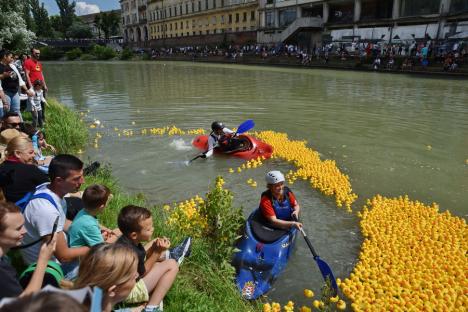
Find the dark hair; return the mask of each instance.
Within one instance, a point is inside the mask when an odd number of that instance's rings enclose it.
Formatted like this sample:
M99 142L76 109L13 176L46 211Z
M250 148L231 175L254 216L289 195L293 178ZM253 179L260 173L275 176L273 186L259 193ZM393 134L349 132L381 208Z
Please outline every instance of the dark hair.
M0 52L0 59L2 59L6 56L8 55L12 55L12 52L8 50L4 49L3 48Z
M138 232L141 230L140 221L145 220L151 217L151 212L146 208L133 205L130 205L123 207L118 216L118 226L123 235L127 236L133 232Z
M10 112L5 113L2 118L5 122L9 117L20 117L20 116L18 112L8 111Z
M69 176L69 170L79 170L83 169L83 162L75 156L67 154L61 154L54 157L51 162L49 166L49 170L48 174L51 182L53 182L55 178L59 177L65 179Z
M0 308L0 312L14 312L19 311L38 312L42 311L55 312L84 312L89 311L85 305L81 304L67 294L55 292L38 292L40 293L31 294L17 299L5 305Z
M31 138L40 131L40 130L35 127L30 123L23 123L22 133L23 132L25 133Z
M106 186L97 184L94 184L89 186L85 189L82 198L85 209L94 210L98 208L102 205L105 205L109 197L110 193L110 189Z
M20 209L13 203L9 202L0 202L0 235L6 228L6 224L4 224L4 219L7 213L20 213Z
M34 86L38 86L39 84L39 86L43 85L43 81L39 79L36 79L33 83Z

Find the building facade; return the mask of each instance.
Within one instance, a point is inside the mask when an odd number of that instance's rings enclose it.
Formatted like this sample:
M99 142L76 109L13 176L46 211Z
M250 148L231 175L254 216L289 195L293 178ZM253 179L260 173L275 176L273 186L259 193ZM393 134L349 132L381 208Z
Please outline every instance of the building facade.
M257 9L258 5L256 0L149 0L148 7L148 23L151 42L152 46L171 45L192 45L195 43L202 44L206 43L215 44L221 44L224 39L228 36L246 42L255 42L258 19Z
M147 0L120 0L123 30L123 38L125 43L129 44L133 44L143 46L147 43L149 39L149 35L147 21Z
M298 34L308 33L312 42L353 40L385 41L412 40L420 38L442 39L454 34L468 31L468 0L322 0L261 0L259 9L260 15L260 25L258 33L258 43L273 43L294 41Z

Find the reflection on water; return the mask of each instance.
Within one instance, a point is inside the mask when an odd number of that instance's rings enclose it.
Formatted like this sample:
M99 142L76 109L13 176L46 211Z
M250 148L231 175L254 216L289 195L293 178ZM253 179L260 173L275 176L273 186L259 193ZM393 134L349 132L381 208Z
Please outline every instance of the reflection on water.
M82 62L78 63L47 63L45 69L51 94L77 110L90 110L92 116L101 120L106 126L100 149L87 151L91 158L110 162L123 185L133 191L143 191L156 203L179 201L195 194L203 194L216 175L223 174L236 195L236 201L245 207L246 214L257 206L263 183L263 174L269 169L289 170L289 165L276 160L268 162L264 167L238 175L227 173L228 168L240 165L242 160L221 158L194 161L189 167L184 163L197 153L188 146L190 138L137 136L126 138L118 137L112 132L113 127L126 128L161 127L172 123L182 128L208 128L212 120L222 120L233 128L246 119L255 119L257 130L270 129L288 133L292 138L304 140L326 158L335 159L339 167L350 176L354 190L360 197L355 208L361 207L365 199L378 193L387 196L408 195L412 198L428 203L435 202L459 215L466 215L468 198L468 107L466 103L468 92L466 81L431 79L403 75L205 64L158 62L113 62L105 63ZM356 218L334 207L333 202L314 191L304 182L292 186L302 204L304 222L318 252L333 268L338 277L349 273L356 258L361 239ZM320 275L302 238L298 237L296 253L276 289L270 295L276 299L297 298L305 287L320 288ZM250 178L257 180L259 188L254 190L244 182Z

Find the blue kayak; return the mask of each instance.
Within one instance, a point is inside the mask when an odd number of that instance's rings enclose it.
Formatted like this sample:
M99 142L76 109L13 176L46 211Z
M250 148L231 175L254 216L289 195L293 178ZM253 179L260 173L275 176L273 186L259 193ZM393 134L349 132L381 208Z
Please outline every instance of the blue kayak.
M266 225L258 208L249 217L247 221L244 234L236 246L240 251L236 253L233 260L233 264L236 268L236 284L242 295L245 299L252 300L257 298L269 291L273 283L286 266L294 246L295 239L297 232L296 228L285 230L272 228Z

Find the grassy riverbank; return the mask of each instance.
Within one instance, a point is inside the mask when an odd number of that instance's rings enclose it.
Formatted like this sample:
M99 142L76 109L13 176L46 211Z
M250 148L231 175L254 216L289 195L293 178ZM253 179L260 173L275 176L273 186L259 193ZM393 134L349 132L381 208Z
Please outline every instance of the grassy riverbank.
M185 260L181 267L178 278L165 299L165 311L169 312L192 311L257 311L261 309L259 305L242 300L233 282L234 271L229 262L233 243L243 219L240 209L232 207L232 194L222 187L222 178L218 179L216 184L209 191L206 199L198 199L200 210L199 217L204 223L202 230L196 233L184 223L185 219L181 217L184 212L180 210L181 204L173 207L151 206L146 202L144 194L129 194L120 188L118 181L112 174L110 167L104 165L95 176L86 177L86 184L82 187L94 183L99 183L108 186L112 191L113 197L103 214L99 216L99 221L108 227L116 228L118 211L126 205L131 204L145 206L151 209L155 226L155 236L168 236L174 245L181 242L186 235L194 235L192 250L191 256ZM79 150L85 148L89 138L88 129L78 114L63 106L54 100L50 100L47 115L46 133L49 142L57 147L58 152L75 153ZM235 221L225 228L221 228L215 220L220 220L227 218ZM220 253L225 257L219 258Z

